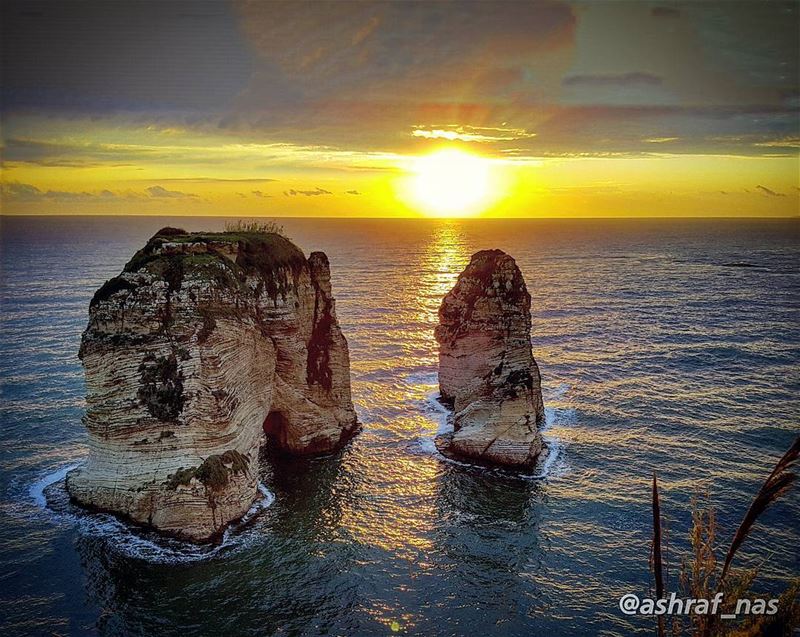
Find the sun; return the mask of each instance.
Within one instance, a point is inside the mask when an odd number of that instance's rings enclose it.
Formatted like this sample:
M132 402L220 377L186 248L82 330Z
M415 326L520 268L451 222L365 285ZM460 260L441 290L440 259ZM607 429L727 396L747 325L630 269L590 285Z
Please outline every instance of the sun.
M454 149L447 149L417 158L412 164L411 195L416 204L427 216L472 216L485 209L492 198L491 173L489 160Z

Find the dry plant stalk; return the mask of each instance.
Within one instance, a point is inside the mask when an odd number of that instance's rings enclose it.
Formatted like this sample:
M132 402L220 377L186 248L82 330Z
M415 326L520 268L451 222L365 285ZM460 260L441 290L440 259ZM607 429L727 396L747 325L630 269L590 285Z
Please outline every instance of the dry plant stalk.
M800 626L800 603L796 602L800 586L800 580L794 581L780 597L779 610L776 615L747 617L735 624L720 622L719 614L735 612L736 601L752 595L751 587L757 575L757 570L747 570L735 573L731 570L733 559L753 529L760 515L772 504L787 492L797 479L795 471L800 454L800 437L798 437L779 461L761 487L745 515L733 538L720 571L715 549L717 526L715 511L709 504L709 494L704 494L704 503L696 496L692 498L692 525L689 535L692 555L682 562L679 578L680 588L686 597L711 600L719 592L724 592L724 600L717 615L690 614L689 625L685 626L685 618L673 617L670 632L676 637L683 634L686 627L693 637L729 636L744 637L763 635L790 636L794 628ZM663 572L665 566L662 554L662 531L661 509L656 476L654 472L652 497L653 519L653 538L651 558L657 597L663 597L665 589ZM659 621L658 636L664 635L663 623Z

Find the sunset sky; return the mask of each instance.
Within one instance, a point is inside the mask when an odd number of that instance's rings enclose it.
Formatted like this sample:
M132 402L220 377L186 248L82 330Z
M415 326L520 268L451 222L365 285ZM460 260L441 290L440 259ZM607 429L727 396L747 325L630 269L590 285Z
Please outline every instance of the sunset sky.
M2 24L2 213L7 214L123 214L275 216L439 216L480 215L492 217L615 216L797 216L800 212L800 123L798 2L511 2L507 3L271 2L115 2L4 2Z

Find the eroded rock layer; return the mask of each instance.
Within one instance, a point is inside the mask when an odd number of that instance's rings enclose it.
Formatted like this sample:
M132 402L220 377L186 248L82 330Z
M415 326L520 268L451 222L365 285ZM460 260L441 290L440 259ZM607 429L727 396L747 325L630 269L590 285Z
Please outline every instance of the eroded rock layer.
M80 351L87 382L87 409L84 421L89 433L90 452L86 465L68 477L68 491L79 503L123 514L138 522L194 541L216 537L230 521L240 518L258 498L259 450L266 436L277 449L292 454L322 453L339 448L358 428L351 400L348 346L336 319L327 256L315 251L307 260L299 248L280 235L249 232L190 234L178 229L164 228L136 253L120 275L101 286L92 300Z
M530 314L531 298L522 275L513 258L499 250L485 250L475 254L453 288L445 297L439 310L439 324L434 333L439 346L439 383L442 400L454 408L454 432L437 438L437 445L444 453L496 464L518 467L531 467L540 452L542 444L538 428L544 417L540 373L532 355L530 339L531 319Z

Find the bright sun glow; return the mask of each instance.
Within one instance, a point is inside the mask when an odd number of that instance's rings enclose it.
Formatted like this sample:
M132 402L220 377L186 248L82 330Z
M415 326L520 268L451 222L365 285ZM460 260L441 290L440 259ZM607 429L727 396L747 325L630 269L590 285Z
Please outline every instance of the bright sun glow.
M411 183L413 197L424 213L430 216L469 216L481 212L488 204L491 197L490 164L488 160L456 150L441 150L429 155L418 158L413 165L413 179Z

